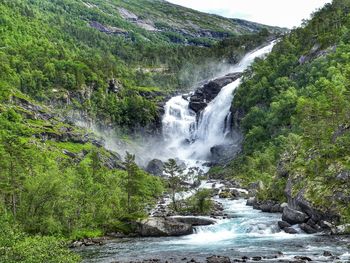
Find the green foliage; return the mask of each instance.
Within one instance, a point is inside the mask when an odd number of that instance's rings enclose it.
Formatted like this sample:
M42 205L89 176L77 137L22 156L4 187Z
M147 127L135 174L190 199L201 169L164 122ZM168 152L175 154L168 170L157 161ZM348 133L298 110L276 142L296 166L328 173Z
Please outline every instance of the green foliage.
M13 263L17 262L32 263L53 262L64 263L71 263L80 262L80 257L67 249L65 241L53 237L37 236L28 236L21 231L19 229L8 217L2 215L0 218L0 225L1 229L0 238L0 262L4 262Z
M171 192L171 198L173 207L176 212L178 209L176 194L179 194L180 191L183 190L183 186L181 183L186 179L186 175L183 173L183 169L179 166L177 164L175 159L169 159L168 161L164 163L164 173L167 177L168 181L168 185Z
M142 1L142 6L139 1L107 1L93 0L88 3L95 6L91 9L82 2L70 0L60 1L36 0L24 2L20 0L3 0L0 5L1 18L0 25L1 38L0 43L0 100L9 99L10 91L17 89L39 100L62 105L62 101L69 103L68 107L86 111L89 115L104 123L112 123L131 130L148 125L155 120L157 114L156 110L157 98L144 98L137 87L156 87L165 92L190 88L194 80L182 78L182 70L187 62L191 65L207 64L203 60L220 62L223 56L231 56L232 52L241 51L240 46L246 44L252 48L260 44L268 37L257 33L251 34L243 28L236 41L239 45L232 46L230 42L216 46L218 39L202 37L189 38L168 28L165 32L150 32L121 17L117 7L124 7L142 17L148 16L162 26L172 16L174 21L178 21L181 29L186 28L181 17L183 13L169 3L164 2ZM224 22L232 32L241 26L234 24L228 19L207 15L191 10L184 9L189 16L186 20L191 19L208 30L222 30L217 25ZM89 22L95 22L106 28L119 28L126 31L126 35L104 33L93 27ZM107 90L111 79L117 79L117 94ZM206 69L199 69L197 73L201 78L210 77ZM231 53L221 51L221 46L227 46ZM210 20L213 24L198 18L198 16ZM186 46L190 42L201 46ZM153 68L160 68L163 70L149 70ZM262 27L254 25L254 29ZM164 12L171 12L166 16Z
M211 198L213 192L209 189L203 189L199 190L192 196L186 200L184 206L186 207L181 209L186 211L184 212L188 212L192 214L206 215L210 214L211 211L213 207L213 202Z
M293 183L293 195L304 189L307 199L320 210L335 209L344 219L348 218L349 207L345 200L333 198L334 194L341 192L346 196L350 195L348 182L335 179L339 173L350 171L349 153L349 118L350 114L349 57L350 46L348 42L350 22L349 15L350 1L336 0L313 14L311 21L305 21L303 27L293 30L278 42L269 56L264 60L257 60L245 74L243 83L236 93L232 107L245 113L241 123L245 137L243 154L224 171L225 175L233 176L246 184L259 180L263 182L266 188L259 193L259 198L283 200L287 177Z

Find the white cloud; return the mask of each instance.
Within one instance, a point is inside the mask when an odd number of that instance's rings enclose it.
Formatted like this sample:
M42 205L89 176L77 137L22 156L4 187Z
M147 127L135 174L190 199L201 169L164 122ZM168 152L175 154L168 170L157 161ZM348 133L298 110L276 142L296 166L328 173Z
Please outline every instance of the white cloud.
M291 28L295 26L300 26L302 19L308 19L311 13L325 4L331 2L331 0L166 0L169 2L184 6L201 11L211 13L218 14L227 17L244 19L265 24Z

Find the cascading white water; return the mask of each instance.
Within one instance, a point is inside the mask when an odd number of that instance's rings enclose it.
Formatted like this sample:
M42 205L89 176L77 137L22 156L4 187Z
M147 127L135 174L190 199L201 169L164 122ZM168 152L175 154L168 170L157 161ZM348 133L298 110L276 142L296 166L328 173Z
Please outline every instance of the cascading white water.
M166 157L177 158L193 165L202 163L207 160L210 153L210 149L214 146L229 143L227 136L230 130L230 109L234 91L239 85L242 79L238 79L222 88L219 94L208 105L201 113L197 123L196 114L189 107L189 102L184 96L177 96L170 99L165 106L165 113L162 120L163 128L163 135L166 141L166 147L168 151ZM270 52L275 42L273 42L262 48L248 54L236 65L232 67L231 72L242 72L249 67L256 57L261 57Z

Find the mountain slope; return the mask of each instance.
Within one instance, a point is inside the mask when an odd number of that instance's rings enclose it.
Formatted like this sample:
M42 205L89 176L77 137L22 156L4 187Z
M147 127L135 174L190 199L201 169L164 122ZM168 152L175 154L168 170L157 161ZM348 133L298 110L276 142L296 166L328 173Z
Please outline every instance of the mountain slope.
M2 37L0 41L1 69L0 78L4 87L15 88L38 100L47 102L67 111L78 110L91 117L107 124L115 124L127 129L144 126L158 121L157 105L166 94L175 90L188 89L197 81L211 76L213 63L232 60L274 36L271 28L247 34L235 34L230 30L218 38L233 35L220 41L216 37L198 34L200 30L219 30L223 20L233 30L237 27L229 20L174 6L162 1L97 1L84 2L79 0L49 1L34 0L26 2L5 0L0 3ZM139 23L139 19L155 22L166 18L165 10L172 11L172 22L179 27L167 29L147 30ZM201 23L203 27L190 34L175 33L176 30L190 30L180 22L185 11L189 15L188 24ZM137 114L133 113L138 104Z
M350 0L335 0L314 14L311 20L281 39L267 59L256 62L244 77L244 81L235 96L232 108L235 112L236 120L245 135L244 148L240 157L225 170L215 169L211 173L223 173L230 177L236 178L248 185L253 182L262 181L259 196L261 200L270 199L289 202L290 207L306 212L317 223L322 224L322 219L337 224L345 224L350 222L349 147L350 140L349 127L350 106L349 59L349 42L350 22L349 18Z

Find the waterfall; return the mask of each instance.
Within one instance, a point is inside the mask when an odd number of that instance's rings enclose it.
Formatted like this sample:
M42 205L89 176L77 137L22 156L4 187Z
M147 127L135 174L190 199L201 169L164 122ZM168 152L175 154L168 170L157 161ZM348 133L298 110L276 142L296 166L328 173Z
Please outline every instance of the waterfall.
M216 145L230 144L230 140L227 135L231 132L231 114L230 110L235 90L239 85L242 79L238 79L222 88L220 92L207 106L201 113L197 121L196 113L189 108L189 102L186 96L175 96L168 101L165 106L165 113L162 120L163 128L163 135L166 143L166 147L167 154L164 155L173 158L177 158L193 165L207 161L210 156L210 149ZM264 47L249 53L237 64L232 67L231 72L242 72L248 68L257 57L262 57L271 51L275 43L275 41Z

